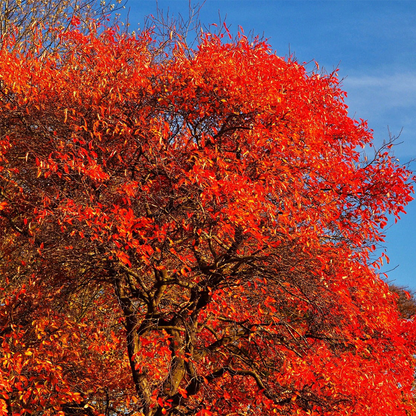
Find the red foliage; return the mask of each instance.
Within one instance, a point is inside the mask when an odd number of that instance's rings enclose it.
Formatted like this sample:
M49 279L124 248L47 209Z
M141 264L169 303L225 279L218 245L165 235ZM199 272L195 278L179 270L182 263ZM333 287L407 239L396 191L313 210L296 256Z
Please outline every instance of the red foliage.
M336 75L309 74L301 64L275 56L265 43L240 38L226 42L219 36L206 35L192 51L179 41L169 45L169 54L146 32L137 37L119 35L116 30L92 31L86 36L75 29L62 34L68 52L39 57L5 48L0 51L0 206L1 253L0 372L0 413L43 415L75 412L79 414L212 415L415 415L413 391L415 329L412 321L401 318L386 284L377 275L369 258L375 244L382 241L387 212L398 217L411 198L411 174L385 151L377 152L372 161L362 162L360 150L373 142L365 122L350 119Z

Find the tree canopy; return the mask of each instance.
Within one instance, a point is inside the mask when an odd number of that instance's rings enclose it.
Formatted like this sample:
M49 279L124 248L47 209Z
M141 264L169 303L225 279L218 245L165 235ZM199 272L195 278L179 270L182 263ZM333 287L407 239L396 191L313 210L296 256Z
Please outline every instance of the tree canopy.
M43 56L14 48L11 37L0 51L0 235L0 343L0 415L241 415L415 415L413 390L415 323L399 314L395 296L377 273L378 262L370 260L376 244L383 240L387 213L398 218L411 198L413 175L389 154L389 144L369 158L362 154L372 148L372 135L365 122L349 118L337 75L311 72L294 60L278 57L264 41L205 33L193 50L175 36L160 43L150 32L128 35L92 24L87 34L73 27L58 34L66 50Z

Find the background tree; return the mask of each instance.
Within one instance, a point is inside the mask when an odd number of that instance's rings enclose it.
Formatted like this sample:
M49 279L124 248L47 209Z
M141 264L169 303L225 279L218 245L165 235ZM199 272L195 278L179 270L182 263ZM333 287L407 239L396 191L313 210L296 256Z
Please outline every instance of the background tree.
M124 6L125 1L121 0L116 0L107 4L105 1L91 0L62 0L58 1L48 0L0 0L0 39L4 40L5 36L12 33L16 40L12 45L19 48L27 44L31 45L34 49L38 47L37 43L42 43L42 50L49 50L56 47L60 44L59 39L57 36L58 32L68 28L72 19L79 23L82 27L86 28L90 19L102 20L107 19L116 11ZM43 32L42 42L35 42L35 39L39 39L39 32Z
M206 34L193 51L173 35L171 43L158 44L149 31L127 37L111 27L98 33L94 26L85 34L76 29L61 32L60 39L68 46L64 51L39 58L32 53L15 51L13 38L0 53L0 160L1 304L0 402L4 413L44 415L60 412L87 414L204 415L254 414L321 415L414 415L413 379L415 334L413 321L401 319L392 295L368 258L376 243L382 241L387 212L398 217L411 198L413 176L383 149L370 160L362 160L359 149L373 141L365 123L349 119L336 74L307 73L302 64L276 56L264 42Z
M406 319L411 319L415 316L416 312L416 303L415 296L414 292L407 288L398 286L393 284L389 284L389 288L391 292L397 295L396 300L399 312L402 317Z

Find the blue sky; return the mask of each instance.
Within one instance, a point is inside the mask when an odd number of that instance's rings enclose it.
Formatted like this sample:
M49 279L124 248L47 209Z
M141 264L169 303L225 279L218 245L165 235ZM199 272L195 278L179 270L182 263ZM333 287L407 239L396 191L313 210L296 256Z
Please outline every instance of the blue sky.
M279 56L288 56L290 52L301 62L317 61L328 73L338 67L344 90L348 93L347 102L351 117L366 119L374 132L375 142L377 146L389 138L389 130L393 136L401 133L399 142L404 142L393 151L403 164L416 156L416 1L375 0L371 1L337 0L319 1L276 0L270 1L220 0L207 0L201 9L199 17L203 25L219 22L219 13L234 33L241 25L246 33L251 31L266 38ZM391 262L383 270L389 270L389 280L416 290L416 200L408 206L406 217L388 229L385 247ZM144 18L150 14L156 14L156 0L131 0L127 3L131 31L143 26ZM189 0L159 1L158 5L160 9L173 15L188 16ZM416 171L416 161L413 166Z

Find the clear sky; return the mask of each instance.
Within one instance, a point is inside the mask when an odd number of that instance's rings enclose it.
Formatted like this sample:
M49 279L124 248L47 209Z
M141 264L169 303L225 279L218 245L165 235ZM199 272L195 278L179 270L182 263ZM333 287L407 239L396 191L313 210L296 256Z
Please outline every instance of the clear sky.
M394 148L395 155L404 163L416 157L416 0L401 1L387 0L360 1L350 0L305 1L289 0L249 0L207 0L201 8L199 17L203 26L219 22L219 16L224 19L232 32L236 32L241 25L247 34L251 31L266 38L279 56L294 55L300 63L315 61L329 72L338 67L343 87L348 94L347 102L351 117L366 119L374 132L376 146L389 138L389 132L395 136L400 135L401 145ZM407 214L395 225L388 229L385 247L391 262L383 270L389 270L389 280L416 290L416 200L408 206ZM131 30L142 27L145 17L157 11L156 0L130 0L127 5ZM189 12L189 0L158 0L158 7L174 16L180 14L187 19ZM416 171L416 161L412 167Z

